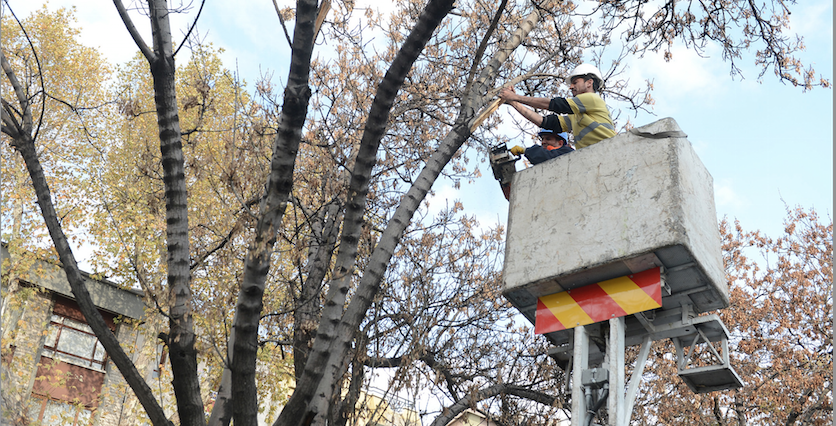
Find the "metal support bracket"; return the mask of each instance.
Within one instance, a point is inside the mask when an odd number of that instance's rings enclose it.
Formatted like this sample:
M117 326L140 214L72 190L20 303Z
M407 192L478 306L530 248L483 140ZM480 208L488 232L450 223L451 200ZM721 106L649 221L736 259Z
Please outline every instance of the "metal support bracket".
M743 383L739 376L730 364L728 344L728 332L721 320L715 314L703 317L698 317L689 321L691 328L688 329L689 333L670 337L676 349L678 375L694 393L703 393L742 387ZM715 346L716 342L720 344L720 351Z
M638 389L646 362L648 358L653 341L651 340L650 335L646 335L641 345L640 351L633 369L624 400L625 408L619 419L619 425L629 425L632 412Z

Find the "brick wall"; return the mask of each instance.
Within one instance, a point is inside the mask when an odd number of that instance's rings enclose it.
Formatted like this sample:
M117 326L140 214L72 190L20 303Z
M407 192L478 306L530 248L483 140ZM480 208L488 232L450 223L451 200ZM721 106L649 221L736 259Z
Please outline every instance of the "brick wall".
M126 426L150 424L145 413L134 394L114 364L109 362L106 368L107 373L102 392L102 403L96 424L102 426ZM138 325L133 322L126 322L119 325L117 336L123 347L140 372L149 381L156 363L157 349L156 334L153 326L149 324ZM155 392L154 383L149 383Z
M3 330L2 350L12 354L9 364L4 364L2 373L3 391L3 415L5 419L18 419L25 415L27 403L34 384L38 361L45 337L45 333L51 314L52 300L48 293L38 291L32 288L22 288L9 298L16 298L8 304L8 312L4 313L2 326Z

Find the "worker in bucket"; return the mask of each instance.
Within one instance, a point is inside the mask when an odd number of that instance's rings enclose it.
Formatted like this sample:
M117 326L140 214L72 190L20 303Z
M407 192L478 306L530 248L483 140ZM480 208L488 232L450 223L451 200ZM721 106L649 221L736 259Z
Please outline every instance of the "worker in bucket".
M534 145L527 148L517 145L510 149L511 153L518 156L523 154L533 166L543 162L570 152L575 150L568 144L567 139L568 135L565 133L561 134L548 129L543 129L538 134L541 141L541 145Z
M494 176L499 182L506 200L510 198L511 178L516 171L515 164L518 157L509 157L507 152L517 156L524 155L534 166L541 163L568 153L575 150L567 143L568 133L559 134L551 130L543 129L538 134L541 141L541 145L536 145L526 148L518 145L513 147L509 150L505 149L505 144L493 148L491 152L490 161Z
M581 64L572 71L567 80L573 96L569 98L556 97L551 99L542 97L530 97L517 94L512 87L506 87L500 91L499 96L514 108L525 118L534 124L544 129L552 130L556 133L569 132L573 134L575 146L580 149L614 136L616 132L607 105L598 93L601 89L603 81L601 72L594 66L590 64ZM538 109L546 109L557 114L551 114L544 117L525 105Z

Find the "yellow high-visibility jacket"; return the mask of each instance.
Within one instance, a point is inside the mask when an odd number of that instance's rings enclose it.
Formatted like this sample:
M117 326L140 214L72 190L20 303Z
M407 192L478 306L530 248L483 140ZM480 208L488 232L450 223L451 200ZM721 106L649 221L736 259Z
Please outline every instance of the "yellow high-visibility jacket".
M550 101L549 110L559 114L551 114L545 117L540 127L546 129L550 129L556 132L571 132L574 136L574 143L577 148L583 148L616 135L613 123L607 106L603 99L596 93L584 93L570 98L554 98Z

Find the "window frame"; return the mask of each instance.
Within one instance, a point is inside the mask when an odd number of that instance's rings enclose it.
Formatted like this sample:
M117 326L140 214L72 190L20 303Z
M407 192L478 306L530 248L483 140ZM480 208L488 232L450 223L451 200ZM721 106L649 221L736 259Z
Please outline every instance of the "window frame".
M35 424L42 425L51 424L53 423L45 423L44 417L47 409L50 404L63 405L73 408L72 418L73 418L72 426L88 426L93 424L96 410L83 404L74 403L42 395L33 394L30 398L27 414L32 415L34 410L37 409L37 415L29 420ZM85 411L90 414L85 424L84 419L78 418Z
M105 368L108 358L107 354L98 338L89 326L66 316L53 313L47 328L47 339L53 340L53 342L46 341L42 350L42 356L51 358L96 371L105 372ZM65 345L69 340L72 332L93 338L91 353L87 354L68 352L66 346L61 350L63 336ZM54 338L49 337L55 332ZM81 328L85 325L87 329ZM100 359L96 358L100 355Z
M42 356L99 372L105 373L109 357L100 341L88 324L75 301L56 295L53 298L53 307L51 317L46 329L47 333L41 351ZM94 340L89 356L85 356L59 349L61 345L61 336L66 328L73 333L79 333L93 338ZM113 314L99 310L109 328L115 332L115 324L113 320ZM101 360L95 357L101 352ZM57 330L53 339L53 329ZM59 322L56 318L61 318Z

